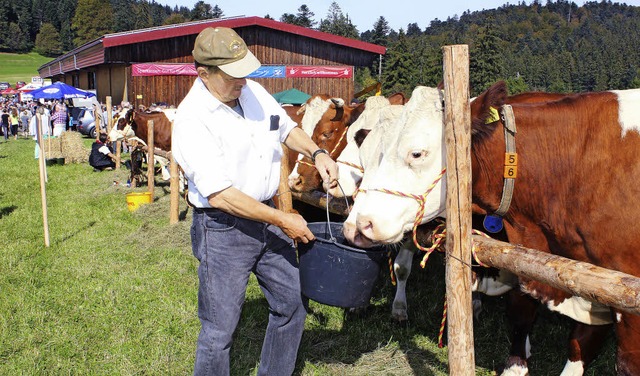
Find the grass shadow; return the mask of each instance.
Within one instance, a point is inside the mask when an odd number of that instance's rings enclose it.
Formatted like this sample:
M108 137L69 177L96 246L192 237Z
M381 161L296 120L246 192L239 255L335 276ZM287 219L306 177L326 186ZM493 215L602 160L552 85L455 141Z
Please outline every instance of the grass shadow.
M74 232L65 236L61 239L61 242L65 242L68 240L73 238L87 230L95 226L97 222L96 221L92 221L82 228L76 229L78 230Z
M0 219L1 219L5 216L10 214L18 208L17 206L13 205L5 207L4 207L0 209Z

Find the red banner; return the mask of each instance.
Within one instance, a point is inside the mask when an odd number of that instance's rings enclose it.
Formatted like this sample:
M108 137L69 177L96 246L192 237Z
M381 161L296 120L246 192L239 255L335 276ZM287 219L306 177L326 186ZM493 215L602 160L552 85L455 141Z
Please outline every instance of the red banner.
M147 76L170 75L181 75L196 76L197 74L194 64L165 64L143 63L138 64L132 64L132 76Z
M353 76L353 68L350 66L286 66L286 77L311 77L334 78L349 78Z
M282 66L264 66L255 71L256 75L248 77L298 77L321 78L351 78L353 75L353 67L349 66L287 66L283 76L271 74L265 74L265 72L270 72L276 68L280 68ZM132 64L132 76L182 75L193 76L197 75L195 68L193 64L182 64L178 63L174 64L160 63L141 63L137 64ZM261 72L262 75L256 74Z

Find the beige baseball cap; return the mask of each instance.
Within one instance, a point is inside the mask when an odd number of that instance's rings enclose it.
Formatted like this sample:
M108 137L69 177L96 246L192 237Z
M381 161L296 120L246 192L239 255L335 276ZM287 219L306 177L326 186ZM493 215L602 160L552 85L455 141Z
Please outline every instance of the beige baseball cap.
M262 65L249 49L243 40L233 29L224 27L209 27L201 31L196 38L192 54L194 58L198 63L209 66L217 66L224 72L229 75L236 78L244 78L259 68Z

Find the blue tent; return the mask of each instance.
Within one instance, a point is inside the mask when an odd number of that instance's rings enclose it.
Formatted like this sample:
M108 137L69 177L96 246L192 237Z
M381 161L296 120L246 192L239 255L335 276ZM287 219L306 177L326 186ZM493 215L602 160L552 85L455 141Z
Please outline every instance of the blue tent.
M60 99L81 98L92 97L96 95L93 93L79 89L61 82L57 82L53 84L37 89L27 93L35 99Z
M273 94L271 95L281 104L289 104L300 105L306 102L312 96L294 88L293 88L288 90L287 90Z

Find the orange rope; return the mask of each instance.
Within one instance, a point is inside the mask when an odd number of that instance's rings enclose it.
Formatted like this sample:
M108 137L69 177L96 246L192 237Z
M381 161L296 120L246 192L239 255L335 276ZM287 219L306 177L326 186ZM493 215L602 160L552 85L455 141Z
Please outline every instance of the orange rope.
M393 286L396 286L396 280L394 270L393 271L394 260L392 256L392 252L390 251L389 250L387 254L388 258L388 262L390 271L390 276L391 282Z
M350 162L340 160L336 160L336 163L339 163L344 164L348 166L356 169L362 172L364 172L364 171L363 167L360 166L352 163Z
M331 152L330 151L330 156L334 154L337 150L341 142L345 137L349 128L350 127L345 127L345 128L341 136ZM337 159L337 156L336 157Z
M447 314L447 298L445 293L444 302L443 314L442 318L438 336L438 345L439 349L444 347L443 342L443 336L446 322Z

